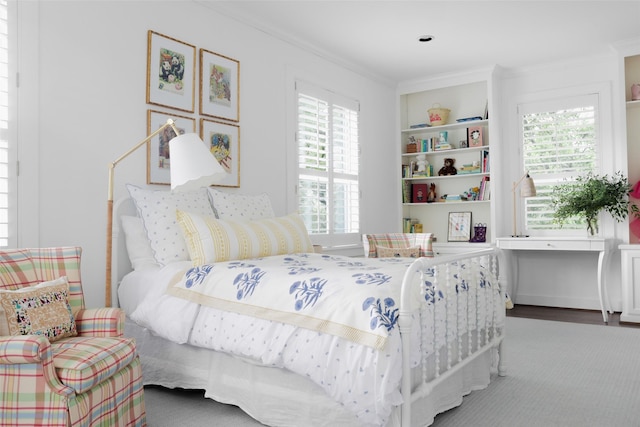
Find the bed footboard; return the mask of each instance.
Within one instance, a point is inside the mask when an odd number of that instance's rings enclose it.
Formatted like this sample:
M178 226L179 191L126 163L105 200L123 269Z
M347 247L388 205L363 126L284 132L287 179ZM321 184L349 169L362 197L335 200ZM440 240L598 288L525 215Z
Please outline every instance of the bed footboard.
M489 350L498 349L498 373L503 376L506 371L501 351L504 334L504 324L506 296L500 281L498 249L493 248L461 254L432 258L419 258L410 266L404 277L402 288L399 328L403 338L403 370L401 390L404 400L401 412L401 426L411 426L411 407L413 402L430 394L436 386ZM412 375L411 332L416 316L420 319L420 363L421 377L418 381Z

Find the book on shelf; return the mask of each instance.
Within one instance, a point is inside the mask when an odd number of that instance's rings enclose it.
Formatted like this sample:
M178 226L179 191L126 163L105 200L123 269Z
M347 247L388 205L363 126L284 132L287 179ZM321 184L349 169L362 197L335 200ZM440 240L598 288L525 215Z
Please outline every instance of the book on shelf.
M414 228L414 225L419 223L419 219L409 218L403 218L403 233L409 233L413 232Z
M428 184L412 184L412 198L411 203L426 203L428 196Z
M410 203L411 201L412 191L412 187L411 183L405 180L402 180L402 202L405 203Z
M490 200L491 186L490 177L486 176L482 178L479 188L479 191L478 200Z
M490 171L490 155L489 150L485 149L484 149L480 151L480 163L482 170L483 173L489 173Z

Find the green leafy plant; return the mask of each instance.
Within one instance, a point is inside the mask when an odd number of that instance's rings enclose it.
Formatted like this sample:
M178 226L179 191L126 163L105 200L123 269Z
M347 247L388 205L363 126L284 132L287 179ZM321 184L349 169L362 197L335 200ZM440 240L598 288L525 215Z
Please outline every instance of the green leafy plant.
M594 236L598 231L598 214L603 210L609 213L618 223L628 217L630 211L635 217L640 217L639 208L634 204L629 202L629 194L632 188L627 179L621 172L617 172L614 176L590 174L578 177L575 181L555 186L552 195L552 203L555 209L554 218L556 222L562 224L572 217L579 217L586 221L589 233Z

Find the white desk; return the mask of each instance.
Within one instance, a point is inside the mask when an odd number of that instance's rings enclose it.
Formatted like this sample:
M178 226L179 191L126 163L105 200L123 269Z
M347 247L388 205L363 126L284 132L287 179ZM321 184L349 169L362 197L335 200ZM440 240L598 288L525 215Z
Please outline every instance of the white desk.
M498 248L503 249L507 257L507 265L513 266L508 281L511 285L512 293L511 297L515 300L517 292L518 265L517 260L513 259L512 251L536 251L540 250L545 251L588 251L599 252L598 260L597 281L599 300L604 322L608 321L607 311L612 314L606 287L604 283L604 272L610 249L607 240L603 238L573 237L562 238L560 237L547 238L527 237L508 237L506 238L496 238L496 244Z

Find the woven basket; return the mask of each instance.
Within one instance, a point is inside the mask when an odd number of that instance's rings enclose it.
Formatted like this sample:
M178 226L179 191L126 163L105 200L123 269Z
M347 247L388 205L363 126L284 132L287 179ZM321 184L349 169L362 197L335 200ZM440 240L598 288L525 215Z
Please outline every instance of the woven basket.
M445 125L448 120L449 114L451 110L445 108L441 108L439 104L434 104L432 108L428 109L429 118L431 126L436 126Z

